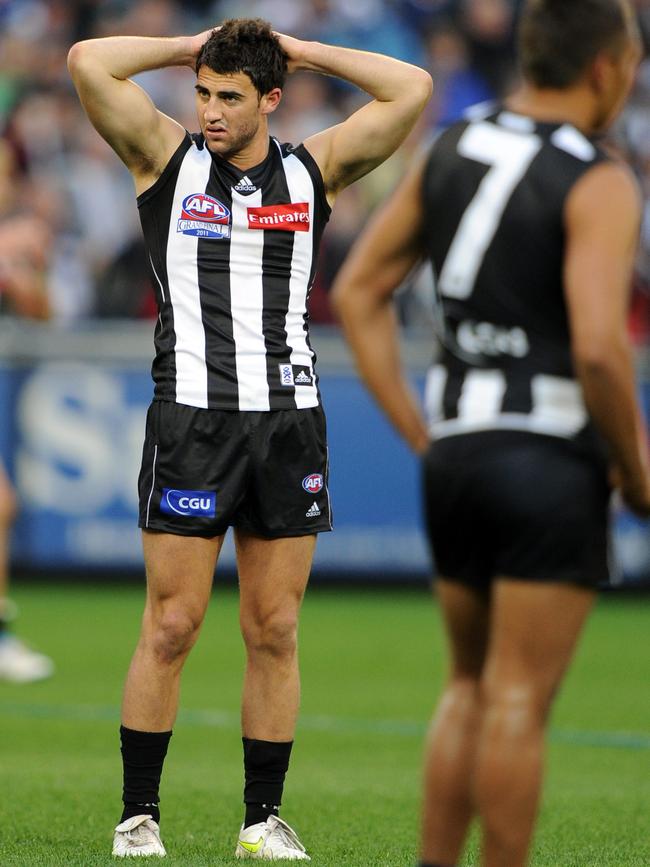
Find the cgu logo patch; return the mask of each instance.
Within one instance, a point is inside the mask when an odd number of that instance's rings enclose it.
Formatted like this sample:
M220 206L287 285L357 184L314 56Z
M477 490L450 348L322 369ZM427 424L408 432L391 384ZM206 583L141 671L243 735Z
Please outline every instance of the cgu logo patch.
M305 491L311 494L315 494L321 491L324 483L322 474L314 473L309 475L302 480L302 486Z
M230 221L231 215L229 210L220 202L214 198L204 193L196 193L188 196L183 200L181 215L177 227L177 232L198 237L209 238L229 238L231 233Z
M298 203L280 204L258 207L247 207L248 223L248 229L268 230L295 231L308 232L310 228L309 202Z
M172 515L177 515L185 517L197 516L204 517L214 517L216 509L216 493L212 492L163 488L160 506L161 512Z

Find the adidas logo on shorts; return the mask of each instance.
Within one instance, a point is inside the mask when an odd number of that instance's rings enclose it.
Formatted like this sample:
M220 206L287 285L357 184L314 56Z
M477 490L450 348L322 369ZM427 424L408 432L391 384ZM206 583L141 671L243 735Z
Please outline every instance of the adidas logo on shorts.
M317 503L314 501L312 505L305 514L308 518L320 516L321 511L318 507Z

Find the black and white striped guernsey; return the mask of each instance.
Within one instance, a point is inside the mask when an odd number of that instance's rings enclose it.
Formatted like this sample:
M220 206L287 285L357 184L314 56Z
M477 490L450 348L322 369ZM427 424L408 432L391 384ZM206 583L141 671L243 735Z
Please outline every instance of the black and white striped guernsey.
M477 111L442 134L433 146L424 173L422 199L426 217L424 228L425 244L434 269L442 353L428 373L425 401L430 429L434 437L497 429L522 430L592 442L593 430L572 363L568 315L564 293L565 203L570 190L583 174L607 158L605 153L570 124L538 123L531 119L494 106Z
M155 339L156 356L152 368L156 398L202 408L253 411L309 408L320 404L314 352L309 343L307 301L314 280L318 247L330 213L319 168L303 145L295 147L270 139L268 155L262 163L244 172L209 151L201 134L187 134L157 182L137 199L159 310Z

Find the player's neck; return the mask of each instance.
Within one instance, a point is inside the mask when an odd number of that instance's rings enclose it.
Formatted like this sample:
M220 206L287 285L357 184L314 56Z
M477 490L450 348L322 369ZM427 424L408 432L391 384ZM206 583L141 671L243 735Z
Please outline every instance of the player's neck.
M506 105L509 110L532 118L540 122L557 123L569 123L589 136L595 131L593 121L595 107L593 106L590 93L584 88L580 87L564 89L536 88L528 84L524 84L506 100Z

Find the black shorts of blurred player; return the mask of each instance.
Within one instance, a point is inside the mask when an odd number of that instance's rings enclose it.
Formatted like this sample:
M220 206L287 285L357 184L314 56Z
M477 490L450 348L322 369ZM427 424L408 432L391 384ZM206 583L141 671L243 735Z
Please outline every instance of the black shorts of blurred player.
M140 528L186 536L213 537L223 535L230 526L264 538L279 538L303 536L331 530L332 524L328 484L328 455L325 418L321 407L301 410L280 410L273 412L247 412L201 409L165 401L154 401L148 411L139 486L139 524Z
M567 583L592 588L608 580L608 523L610 491L606 461L569 440L525 432L495 430L448 437L434 442L425 457L423 474L426 523L438 574L477 589L488 589L493 578L505 575L520 580Z
M608 578L608 519L610 492L606 462L596 450L586 449L576 441L518 431L494 430L448 437L435 441L422 459L426 522L438 576L436 591L444 615L451 651L449 679L432 723L427 753L423 834L423 852L440 852L440 863L453 864L474 810L482 817L485 864L499 863L498 852L516 852L509 864L523 864L536 814L543 769L543 733L551 704L572 657L581 628L595 598L595 588Z

